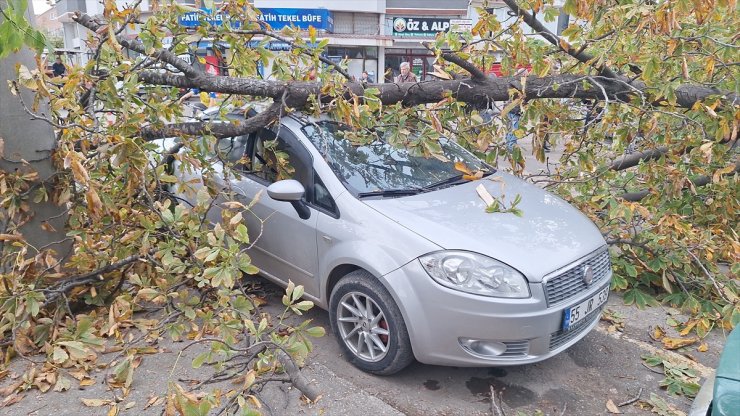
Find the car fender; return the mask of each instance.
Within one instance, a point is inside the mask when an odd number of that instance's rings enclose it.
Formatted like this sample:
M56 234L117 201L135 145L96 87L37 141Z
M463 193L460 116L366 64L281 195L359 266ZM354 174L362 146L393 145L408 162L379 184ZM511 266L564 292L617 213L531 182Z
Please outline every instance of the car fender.
M327 308L330 294L330 285L334 285L335 281L330 281L329 277L336 268L343 266L352 266L366 270L381 281L392 294L392 288L388 287L383 277L429 251L428 249L420 248L413 252L409 251L403 261L397 256L392 256L383 248L370 242L355 240L337 244L328 249L322 257L319 271L322 276L320 290L322 307Z

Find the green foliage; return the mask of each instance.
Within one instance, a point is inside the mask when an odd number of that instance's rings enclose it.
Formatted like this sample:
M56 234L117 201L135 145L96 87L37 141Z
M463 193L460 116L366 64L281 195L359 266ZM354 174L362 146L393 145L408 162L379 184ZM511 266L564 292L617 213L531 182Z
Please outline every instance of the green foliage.
M674 363L663 357L655 355L643 355L642 359L649 367L656 367L661 366L666 377L660 382L660 386L665 389L669 394L685 396L691 398L695 397L699 390L700 386L698 383L699 378L696 372L684 364L678 363Z
M46 48L53 51L53 48L41 32L33 28L26 18L26 12L28 5L27 0L8 0L6 4L5 8L0 8L0 59L4 58L10 54L17 51L24 45L40 53Z
M590 88L596 65L606 65L647 85L645 93L597 104L571 99L525 99L521 91L511 86L508 103L495 103L504 113L520 103L523 111L517 136L523 141L532 139L534 157L544 162L546 140L564 150L557 166L542 174L528 174L522 146L507 153L503 139L509 127L498 116L487 122L483 109L455 100L452 91L440 102L428 105L382 104L379 88L346 89L346 80L321 59L329 43L318 34L287 28L275 35L294 45L291 51L276 54L265 47L271 38L260 35L255 48L253 30L262 30L255 10L242 0L223 2L222 11L243 21L240 33L229 26L202 25L189 34L176 21L184 6L164 5L141 25L139 37L154 61L165 36L171 36L174 54L188 54L192 38L206 38L229 45L223 57L229 76L257 78L261 66L269 78L286 82L310 80L309 67L316 67L321 96L310 96L306 113L331 117L352 127L345 135L355 144L367 143L380 130L392 145L409 149L412 154L439 158L439 138L450 137L494 166L523 176L561 195L596 222L610 244L614 272L613 289L623 291L626 302L642 308L662 302L690 312L693 318L674 325L702 336L714 326L729 329L740 322L738 237L737 233L738 187L734 168L740 111L712 96L687 109L677 107L676 88L684 82L737 92L735 30L740 24L733 2L626 2L606 8L598 2L567 0L563 8L574 18L560 45L585 50L595 57L589 64L579 63L555 47L527 36L521 26L508 27L485 9L471 33L443 33L432 42L441 78L466 77L465 69L441 59L441 49L452 50L484 70L498 61L505 76L531 67L529 78L563 74L584 76L577 86ZM0 339L13 345L2 350L2 362L14 354L44 353L49 363L42 376L30 377L24 388L50 389L59 367L79 372L81 386L106 342L125 348L107 383L127 393L140 349L127 343L127 335L136 328L154 339L163 336L211 345L192 361L195 368L209 365L222 374L231 376L228 360L244 356L243 390L233 397L241 414L254 414L260 405L248 390L269 372L282 372L281 352L302 364L312 347L311 338L324 335L324 329L288 319L313 307L300 286L289 285L282 300L283 313L271 317L260 308L262 300L245 284L244 276L258 273L245 248L254 243L245 222L254 201L234 202L235 192L217 178L239 175L228 164L219 172L215 137L182 137L178 160L186 173L203 172L187 181L169 171L162 149L141 137L141 126L161 127L184 119L175 87L141 85L139 74L145 57L128 55L116 40L91 36L98 60L70 69L63 82L50 82L41 68L19 68L18 84L50 102L58 140L53 159L59 171L45 187L38 184L38 173L26 171L0 172L0 202L5 228L0 235ZM62 267L61 255L29 246L18 232L18 225L30 220L29 200L68 206L67 236L75 245ZM0 16L0 59L25 44L41 51L45 43L24 19L25 0L12 0ZM167 405L185 414L207 414L223 399L215 392L200 397L172 384ZM695 395L696 379L689 369L652 356L645 360L664 369L663 387L673 394ZM666 149L661 156L629 169L611 169L613 160L632 150ZM104 16L109 34L141 17L138 10L125 10L107 1ZM510 202L495 201L488 210L522 215L519 195ZM254 97L219 96L223 111L254 102ZM272 148L280 178L293 174L285 154ZM557 10L542 2L526 2L528 10L538 9L549 20ZM176 186L187 193L190 204L168 197L167 188ZM165 318L161 321L144 318L139 312L158 307ZM624 192L649 191L640 202L626 201ZM95 97L88 107L79 100L94 85ZM710 179L706 187L692 184L701 175ZM196 192L191 185L200 181L206 186ZM69 379L57 388L69 389Z

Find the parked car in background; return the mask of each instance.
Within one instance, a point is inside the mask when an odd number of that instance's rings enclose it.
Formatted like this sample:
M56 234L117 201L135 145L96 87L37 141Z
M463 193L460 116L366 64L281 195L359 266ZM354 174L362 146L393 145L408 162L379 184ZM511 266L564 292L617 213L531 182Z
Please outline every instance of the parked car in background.
M415 360L429 364L463 366L500 366L533 363L554 356L583 338L597 323L608 296L612 272L608 251L601 233L588 218L560 198L504 172L498 172L449 139L439 139L440 155L431 158L388 144L381 132L369 134L360 145L345 138L346 127L328 119L294 114L283 118L277 127L241 137L221 139L212 151L225 163L232 163L239 176L221 179L247 204L263 191L267 192L252 209L254 215L245 215L254 245L249 252L253 262L268 279L285 286L289 279L305 288L305 297L329 312L332 330L348 360L360 369L377 374L393 374ZM519 194L522 217L507 213L486 213L487 206L475 190L481 186L496 198L505 193L508 202ZM201 173L178 168L176 160L172 168L184 181L198 182ZM293 170L288 176L275 165L277 153L287 158ZM192 201L194 196L176 188L177 197ZM475 181L460 171L460 166L478 175ZM220 212L212 210L212 220L220 220Z
M709 377L704 383L693 403L689 416L735 416L740 415L740 329L736 328L728 337L717 368L713 377Z

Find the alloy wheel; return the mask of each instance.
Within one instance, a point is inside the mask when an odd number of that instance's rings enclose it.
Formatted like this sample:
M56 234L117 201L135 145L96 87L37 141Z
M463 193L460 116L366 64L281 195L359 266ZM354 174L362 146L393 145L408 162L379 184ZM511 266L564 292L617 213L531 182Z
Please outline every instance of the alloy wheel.
M342 297L336 310L339 333L343 341L353 354L365 361L374 362L382 360L388 353L390 341L390 333L384 313L373 299L360 292L349 292Z

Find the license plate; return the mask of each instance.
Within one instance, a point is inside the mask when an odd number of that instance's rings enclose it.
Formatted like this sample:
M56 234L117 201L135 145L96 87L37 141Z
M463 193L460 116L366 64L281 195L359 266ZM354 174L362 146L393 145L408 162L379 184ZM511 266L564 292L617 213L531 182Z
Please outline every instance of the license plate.
M583 320L592 313L597 312L603 304L607 302L609 291L609 287L608 285L589 298L579 304L565 310L563 319L562 330L567 330L577 323Z

